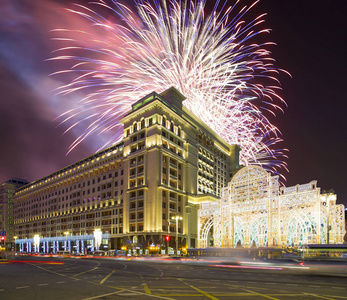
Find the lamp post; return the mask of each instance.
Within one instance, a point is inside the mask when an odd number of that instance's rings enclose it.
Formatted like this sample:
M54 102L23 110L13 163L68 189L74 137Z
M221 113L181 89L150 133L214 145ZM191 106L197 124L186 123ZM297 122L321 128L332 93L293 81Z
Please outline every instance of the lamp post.
M166 236L166 240L167 254L169 254L169 248L170 234L170 220L171 219L167 220L168 224L168 235Z
M69 232L67 231L65 232L64 233L65 237L66 235L65 244L65 249L63 250L67 251L67 237L69 234Z
M182 217L177 215L178 216L174 216L173 215L172 220L176 220L176 239L175 237L176 241L176 253L177 255L178 247L178 221L183 219Z
M14 252L16 252L16 239L19 237L15 236L13 237L15 241L14 246Z

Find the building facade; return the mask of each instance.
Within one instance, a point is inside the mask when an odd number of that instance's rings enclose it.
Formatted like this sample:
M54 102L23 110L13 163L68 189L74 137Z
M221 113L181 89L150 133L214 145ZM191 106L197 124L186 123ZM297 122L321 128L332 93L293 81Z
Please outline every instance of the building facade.
M182 105L185 97L173 87L160 94L154 92L132 105L132 109L121 121L124 125L124 136L122 142L19 189L14 198L14 224L18 247L24 252L56 252L61 250L79 252L92 251L98 249L118 249L123 248L146 251L151 247L165 248L167 236L172 247L177 243L179 248L197 246L198 232L198 222L197 213L200 203L215 201L221 196L222 190L239 168L239 147L235 145L228 145L225 141Z
M0 235L5 237L5 244L13 242L15 236L14 232L14 228L13 221L14 223L13 208L13 198L15 194L16 189L20 187L29 183L29 182L23 179L15 178L11 178L5 182L0 185Z
M336 204L336 195L332 193L322 194L315 181L306 184L289 187L280 187L278 176L273 176L265 170L257 166L249 166L243 168L236 173L228 185L223 191L221 199L214 202L200 204L199 215L199 247L215 246L220 247L234 247L241 246L246 248L253 247L285 247L289 246L296 247L311 244L340 244L344 243L345 227L344 205Z

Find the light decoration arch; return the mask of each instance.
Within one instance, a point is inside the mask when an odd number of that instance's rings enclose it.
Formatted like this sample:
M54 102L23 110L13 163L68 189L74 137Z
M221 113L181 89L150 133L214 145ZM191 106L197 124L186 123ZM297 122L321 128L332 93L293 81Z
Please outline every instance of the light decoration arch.
M342 243L345 232L344 206L336 203L336 195L331 193L322 195L316 181L305 184L288 187L280 187L278 176L273 176L264 169L258 166L247 166L238 171L226 187L222 189L221 197L218 201L209 203L201 203L198 213L198 222L199 230L198 243L199 247L208 247L207 239L212 240L215 247L285 247L289 246L300 247L306 244L320 244L333 243ZM210 237L209 232L213 232L213 238Z

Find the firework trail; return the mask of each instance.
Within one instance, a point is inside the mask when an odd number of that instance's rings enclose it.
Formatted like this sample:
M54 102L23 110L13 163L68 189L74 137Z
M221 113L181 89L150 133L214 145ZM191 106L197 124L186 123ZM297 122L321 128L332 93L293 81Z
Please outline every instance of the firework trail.
M275 172L287 165L283 161L285 151L276 149L277 145L281 140L279 131L264 114L273 114L284 102L277 93L280 85L276 77L279 73L268 49L272 42L257 43L270 29L264 29L264 13L248 22L243 21L258 1L249 6L242 6L239 1L230 6L217 0L211 14L206 14L206 0L187 1L173 0L169 2L156 0L152 3L147 1L135 0L136 12L116 0L107 2L100 0L84 6L75 4L76 8L67 10L88 20L93 30L55 30L58 40L66 44L57 51L57 56L52 60L64 60L71 64L68 69L58 72L72 77L71 81L59 89L61 94L77 93L82 91L85 95L74 109L63 114L64 121L77 120L67 130L81 124L88 124L85 130L70 147L70 151L92 134L101 134L112 131L112 136L103 147L122 140L123 127L119 120L128 112L134 102L153 91L161 92L172 86L176 87L187 99L183 104L230 144L237 144L242 148L240 159L243 165L257 164Z

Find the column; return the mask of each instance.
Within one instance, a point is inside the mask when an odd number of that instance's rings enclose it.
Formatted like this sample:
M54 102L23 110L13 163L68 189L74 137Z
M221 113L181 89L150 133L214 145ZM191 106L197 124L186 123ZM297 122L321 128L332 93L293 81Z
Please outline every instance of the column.
M94 239L92 239L91 242L91 252L94 252L95 250L94 243Z
M81 253L83 253L83 255L85 251L84 244L84 240L79 241L81 242Z

